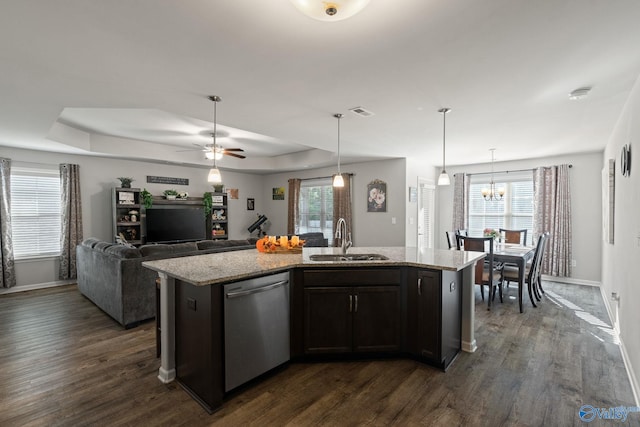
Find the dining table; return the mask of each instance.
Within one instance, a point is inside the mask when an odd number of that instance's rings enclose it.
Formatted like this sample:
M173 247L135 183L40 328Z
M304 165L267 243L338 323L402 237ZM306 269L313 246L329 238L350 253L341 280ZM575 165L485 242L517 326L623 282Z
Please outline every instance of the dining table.
M518 268L518 297L520 313L523 313L523 300L522 296L523 292L525 278L526 266L527 262L533 258L536 250L535 246L524 246L516 244L498 243L494 247L494 261L503 263L516 265ZM533 306L535 307L535 303L530 289L529 294Z

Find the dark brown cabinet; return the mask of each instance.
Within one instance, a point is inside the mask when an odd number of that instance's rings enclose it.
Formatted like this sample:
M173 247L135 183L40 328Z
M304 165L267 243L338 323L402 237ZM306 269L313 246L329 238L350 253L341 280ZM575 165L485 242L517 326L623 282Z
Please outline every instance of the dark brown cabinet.
M410 269L407 282L408 304L408 343L409 351L424 360L444 369L448 366L461 349L461 310L462 306L461 279L461 272L417 269Z
M400 270L387 270L337 269L325 271L307 271L304 275L304 353L309 355L314 354L364 352L399 352L401 345L401 309Z

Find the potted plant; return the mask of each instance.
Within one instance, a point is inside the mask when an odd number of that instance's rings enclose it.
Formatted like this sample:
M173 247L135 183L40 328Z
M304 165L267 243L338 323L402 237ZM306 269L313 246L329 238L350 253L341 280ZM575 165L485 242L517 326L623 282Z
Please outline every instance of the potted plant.
M177 198L178 194L178 193L176 190L172 189L168 189L163 192L163 193L166 199L169 200L174 200Z
M152 207L153 201L153 197L151 193L144 188L141 192L142 203L143 203L146 209L148 209Z
M205 192L203 196L203 201L205 216L207 216L211 214L212 210L212 196L211 192Z
M131 184L134 180L133 178L127 177L119 177L116 179L120 180L121 184L121 188L131 188Z

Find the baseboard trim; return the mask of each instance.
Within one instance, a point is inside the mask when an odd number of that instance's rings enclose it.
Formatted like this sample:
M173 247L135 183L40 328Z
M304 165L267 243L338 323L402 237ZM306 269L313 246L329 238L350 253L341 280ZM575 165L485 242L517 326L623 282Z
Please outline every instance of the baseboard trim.
M611 306L611 300L609 296L605 294L604 288L600 286L601 295L603 299L609 318L619 342L619 347L630 383L636 406L640 406L640 383L637 376L634 371L624 342L620 336L619 324L616 322L613 310Z
M597 281L593 281L582 279L578 279L565 277L542 275L541 277L543 281L558 282L567 284L571 284L591 286L600 287L602 282Z
M75 284L77 282L74 278L73 280L63 280L43 283L35 284L22 285L16 286L9 288L0 288L0 295L11 294L13 293L29 291L67 285L71 284Z
M469 353L473 353L477 350L477 346L476 341L474 338L473 342L470 343L466 341L462 341L461 344L461 350Z

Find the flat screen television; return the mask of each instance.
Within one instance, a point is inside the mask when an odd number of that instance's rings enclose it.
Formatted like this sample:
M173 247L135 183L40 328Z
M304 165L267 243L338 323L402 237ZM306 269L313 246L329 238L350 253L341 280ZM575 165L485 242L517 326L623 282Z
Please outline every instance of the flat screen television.
M207 238L205 213L202 206L156 206L146 210L146 243L173 243L204 240Z

